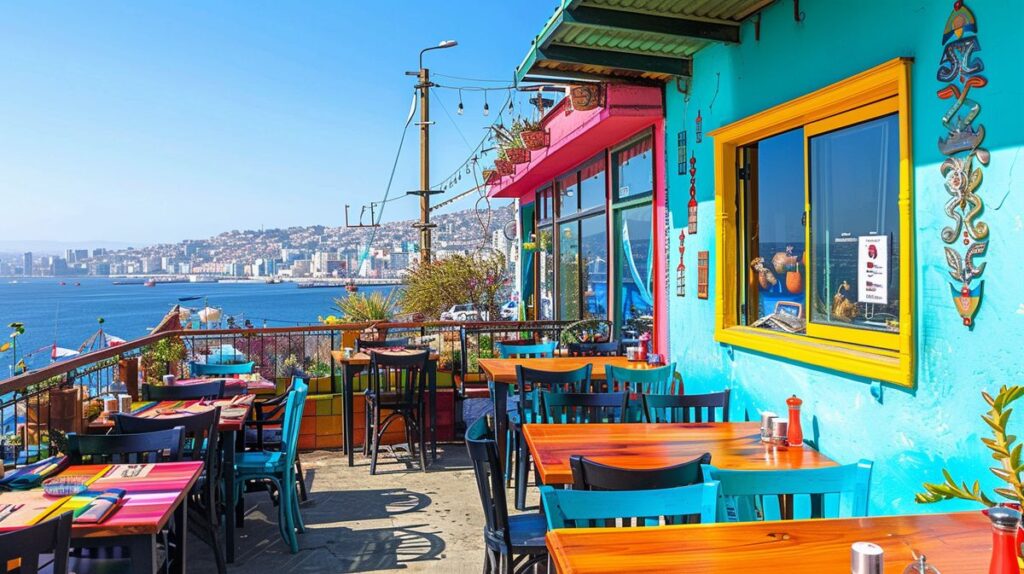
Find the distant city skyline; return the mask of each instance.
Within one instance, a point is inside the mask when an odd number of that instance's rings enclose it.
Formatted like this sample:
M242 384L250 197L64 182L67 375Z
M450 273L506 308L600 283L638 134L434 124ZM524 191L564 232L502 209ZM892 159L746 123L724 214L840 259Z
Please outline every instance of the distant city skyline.
M552 0L486 4L459 0L435 3L426 11L419 2L399 2L385 12L373 3L248 4L240 1L211 4L196 1L161 5L116 1L84 8L74 3L5 5L0 11L0 73L9 89L0 103L0 195L7 218L0 228L0 251L41 250L31 242L54 242L53 253L81 243L143 246L211 236L229 229L343 224L346 202L357 214L362 204L381 200L412 96L414 80L403 73L415 68L419 50L448 38L459 40L458 47L425 56L436 82L450 86L503 86L461 78L510 79L526 48L520 39L531 37L556 3ZM432 179L438 181L462 163L510 94L503 90L489 92L490 117L482 116L484 97L480 91L437 89L432 104ZM419 187L415 125L407 137L391 193L394 198ZM415 217L416 201L404 199L387 204L386 221ZM470 187L473 179L464 177L443 199ZM528 95L517 95L514 113L526 112ZM470 206L470 200L450 206L456 210ZM461 98L466 113L455 112ZM24 247L3 248L17 241Z

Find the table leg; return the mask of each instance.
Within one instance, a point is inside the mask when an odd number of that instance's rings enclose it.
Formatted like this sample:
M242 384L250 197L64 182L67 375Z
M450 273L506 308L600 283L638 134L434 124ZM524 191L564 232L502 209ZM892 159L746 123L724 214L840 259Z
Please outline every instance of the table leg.
M169 574L184 574L186 567L187 548L186 548L188 535L187 520L188 511L187 513L188 496L186 496L175 511L174 516L175 527L177 531L176 536L176 543L174 547L174 551L168 557L171 566Z
M159 571L157 560L155 535L138 535L128 537L127 541L130 554L130 571L134 573L155 573Z
M353 416L354 407L353 402L355 369L350 365L346 363L343 368L344 372L343 380L344 428L343 447L348 459L348 466L354 466L354 458L353 435L354 429Z
M507 401L508 385L500 382L492 382L493 391L495 435L499 456L502 466L505 464L505 457L507 426Z
M235 562L236 522L235 510L237 503L235 496L235 464L236 447L234 431L225 431L222 435L223 458L222 465L224 477L224 485L226 497L224 517L225 527L225 544L226 548L225 557L227 563ZM239 499L242 493L239 492Z
M437 456L437 361L428 361L427 371L429 392L429 404L430 414L429 412L432 460L436 462Z

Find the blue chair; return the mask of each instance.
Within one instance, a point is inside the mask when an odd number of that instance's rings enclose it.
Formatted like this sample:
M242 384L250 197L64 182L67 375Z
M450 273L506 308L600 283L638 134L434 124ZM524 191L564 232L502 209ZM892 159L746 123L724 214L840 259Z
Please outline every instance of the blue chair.
M557 345L557 342L552 341L547 343L523 344L516 344L504 342L497 342L496 347L500 358L552 358Z
M545 518L539 513L526 513L509 516L508 512L499 456L496 443L486 417L481 417L466 431L466 443L472 463L485 518L484 537L486 562L484 572L526 572L535 565L542 565L546 561L547 551L544 538L546 529Z
M189 371L192 377L217 376L228 376L246 374L251 374L256 364L252 361L244 363L232 364L218 364L198 363L193 361L189 363Z
M282 424L282 442L280 451L251 451L237 454L235 459L236 473L232 502L237 501L240 490L247 481L260 480L270 481L278 492L279 526L282 536L289 546L293 554L298 551L297 533L305 530L298 504L295 471L295 463L297 455L297 446L302 414L309 386L298 377L292 379L292 390L288 397Z
M568 371L548 371L528 368L516 365L518 397L517 408L508 411L508 425L506 461L506 483L511 482L511 469L515 468L516 509L522 510L525 506L526 489L530 465L530 454L521 436L521 425L542 422L544 418L540 397L542 392L566 392L581 393L591 390L591 365Z
M662 367L638 369L609 365L605 366L607 386L609 391L616 390L622 392L628 390L633 393L644 394L681 394L683 388L674 388L675 363Z
M663 489L632 491L569 490L541 486L540 494L549 530L559 528L584 528L614 526L633 526L635 521L635 526L657 526L662 523L671 524L688 523L691 516L698 515L702 524L715 523L718 484L712 480L701 484Z
M630 393L580 393L543 391L540 398L543 414L543 423L548 424L573 424L618 423L631 422L630 413L637 411L629 407Z
M695 395L661 394L642 394L644 419L649 423L690 423L713 422L717 419L721 422L729 422L730 389L719 392ZM720 411L716 417L716 409Z
M801 518L847 518L867 516L871 470L873 465L872 461L862 460L858 463L828 468L767 471L727 470L708 465L702 466L705 479L720 482L717 518L719 522L741 522L765 520L792 520L795 515ZM764 498L771 496L777 497L778 505L765 505ZM795 506L799 503L801 512L795 512Z

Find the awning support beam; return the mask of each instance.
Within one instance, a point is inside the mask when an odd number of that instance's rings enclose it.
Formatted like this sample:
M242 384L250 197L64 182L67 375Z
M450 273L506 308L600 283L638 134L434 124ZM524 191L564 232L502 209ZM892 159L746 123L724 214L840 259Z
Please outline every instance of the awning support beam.
M597 28L612 30L621 30L692 38L731 43L739 43L740 37L739 24L722 23L672 17L660 16L587 6L579 6L562 11L562 22Z
M649 72L688 77L692 75L692 61L687 58L672 58L606 50L557 45L552 45L545 48L537 48L537 59L556 61L570 64L598 66L643 72Z

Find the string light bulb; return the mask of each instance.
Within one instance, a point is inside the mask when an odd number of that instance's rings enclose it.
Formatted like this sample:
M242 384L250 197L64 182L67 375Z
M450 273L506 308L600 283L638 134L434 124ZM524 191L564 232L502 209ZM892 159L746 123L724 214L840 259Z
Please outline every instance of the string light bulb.
M489 104L488 106L486 91L484 91L484 98L485 100L483 108L483 116L489 116Z
M457 108L457 114L460 115L460 116L464 114L464 106L462 100L462 90L459 90L459 100Z

